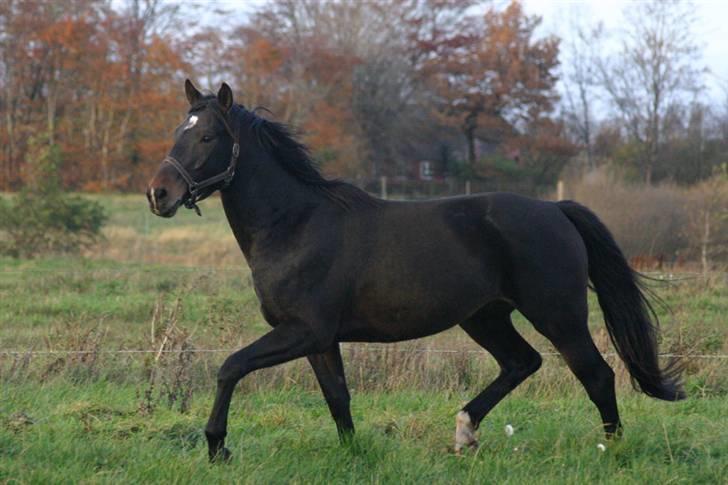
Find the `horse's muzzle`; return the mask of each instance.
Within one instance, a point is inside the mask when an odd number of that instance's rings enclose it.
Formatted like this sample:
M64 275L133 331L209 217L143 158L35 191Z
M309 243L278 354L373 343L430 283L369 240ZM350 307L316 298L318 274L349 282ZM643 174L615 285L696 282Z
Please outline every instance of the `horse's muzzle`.
M151 212L161 217L170 218L174 216L182 201L181 197L172 202L166 189L159 187L150 187L147 189L146 194Z

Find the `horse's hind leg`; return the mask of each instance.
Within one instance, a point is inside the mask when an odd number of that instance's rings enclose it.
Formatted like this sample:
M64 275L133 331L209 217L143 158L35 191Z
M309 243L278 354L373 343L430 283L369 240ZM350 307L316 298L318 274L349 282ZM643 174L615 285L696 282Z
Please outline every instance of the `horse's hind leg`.
M523 310L524 315L532 322L537 330L551 341L585 389L590 398L599 410L607 437L610 437L621 430L615 391L614 373L598 351L589 332L587 322L588 316L585 299L583 304L570 305L566 302L557 309L541 310L537 312Z
M466 446L473 447L478 446L473 434L485 416L495 405L529 376L538 370L541 364L541 355L529 345L514 328L510 318L513 307L506 303L499 302L482 309L461 325L471 338L493 355L501 369L499 376L484 390L464 407L457 415L456 422L455 451L458 452Z
M342 443L348 441L354 433L354 426L350 411L350 397L346 383L343 364L338 343L335 343L332 348L324 353L309 355L308 359L315 373L332 416L336 424L339 437Z

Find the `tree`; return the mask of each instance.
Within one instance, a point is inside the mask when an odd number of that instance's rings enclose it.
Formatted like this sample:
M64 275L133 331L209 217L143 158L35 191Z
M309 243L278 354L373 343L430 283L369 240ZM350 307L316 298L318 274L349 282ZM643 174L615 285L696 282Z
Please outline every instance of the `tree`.
M565 135L565 130L563 122L546 118L541 118L530 123L526 133L512 141L516 143L519 148L521 166L525 168L527 175L530 180L532 187L539 189L554 187L562 170L566 164L577 152L575 145L570 142Z
M351 108L353 66L359 61L351 51L358 34L353 30L347 42L343 42L345 27L350 27L356 12L364 7L356 3L329 4L318 0L295 1L273 0L261 6L249 22L234 30L229 51L237 61L230 70L246 103L252 107L263 106L278 119L295 126L326 172L349 176L355 175L360 171L357 140Z
M597 75L597 59L602 37L602 26L600 25L588 30L572 21L570 31L570 36L566 41L568 61L564 64L564 73L563 82L565 98L566 118L568 125L575 136L577 142L585 152L588 168L593 171L596 167L594 148L595 126L594 102L598 80Z
M685 94L694 92L699 88L701 71L694 67L699 52L691 29L695 21L694 5L676 0L646 0L628 6L625 11L626 25L620 52L615 55L601 59L599 63L600 79L614 106L631 138L641 148L637 160L644 182L648 184L652 182L654 169L658 159L662 143L662 123L667 109Z
M535 30L541 22L540 17L526 15L520 3L514 0L502 13L490 8L485 15L482 23L448 41L441 49L442 55L431 60L426 68L441 112L445 121L460 127L467 141L468 161L472 169L476 162L475 139L478 127L484 124L501 124L505 121L512 126L518 126L539 118L542 113L550 111L557 96L554 90L557 79L556 72L559 41L554 36L535 40Z
M168 34L169 20L175 18L179 6L164 4L159 0L127 0L123 2L109 2L105 0L72 0L61 2L11 0L0 5L0 111L3 121L0 132L0 185L6 189L17 189L22 185L29 139L33 133L48 133L47 142L60 150L65 160L62 179L65 186L91 190L138 187L146 180L151 165L142 162L160 159L167 147L170 127L184 103L179 98L179 85L189 67L184 63L181 43Z
M247 100L267 106L279 117L303 128L305 140L327 169L355 178L396 172L403 161L409 161L412 143L422 135L412 128L419 124L426 95L419 85L413 56L416 52L415 17L457 2L437 2L406 0L377 0L366 2L345 2L273 0L262 6L249 24L237 30L233 38L235 53L242 61L236 75Z

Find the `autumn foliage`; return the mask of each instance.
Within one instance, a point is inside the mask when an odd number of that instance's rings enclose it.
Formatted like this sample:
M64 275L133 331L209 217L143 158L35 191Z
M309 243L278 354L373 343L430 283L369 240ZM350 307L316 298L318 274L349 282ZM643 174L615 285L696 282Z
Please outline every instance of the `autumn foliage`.
M28 141L35 132L48 133L49 144L59 148L63 162L62 181L67 188L90 191L139 190L171 144L171 135L185 108L182 81L187 76L212 89L223 79L232 85L244 106L295 126L328 175L344 177L364 183L381 175L406 174L408 163L420 159L436 160L445 174L456 174L458 163L468 165L471 177L486 177L491 172L476 150L476 139L489 139L538 185L551 183L573 150L553 112L559 48L558 38L537 36L539 18L527 15L518 1L500 9L471 0L376 0L360 2L270 0L251 13L241 25L231 25L229 21L194 23L203 12L192 7L153 0L48 2L40 0L10 0L0 5L0 115L0 189L16 190L28 180Z

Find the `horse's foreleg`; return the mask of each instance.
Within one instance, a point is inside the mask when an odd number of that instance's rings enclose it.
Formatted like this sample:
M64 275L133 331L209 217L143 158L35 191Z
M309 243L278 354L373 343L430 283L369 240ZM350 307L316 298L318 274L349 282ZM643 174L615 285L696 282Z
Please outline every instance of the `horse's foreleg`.
M216 395L212 411L205 430L208 443L209 456L211 461L228 459L230 455L224 444L227 428L227 421L230 403L235 386L239 380L249 373L258 369L274 366L310 354L320 352L329 346L323 346L320 342L306 325L286 324L281 324L252 344L230 355L223 364L218 373Z
M336 424L340 440L344 443L351 439L354 432L354 427L350 411L350 397L347 387L344 370L339 344L335 343L329 350L320 354L309 355L308 359L315 373L332 416Z

